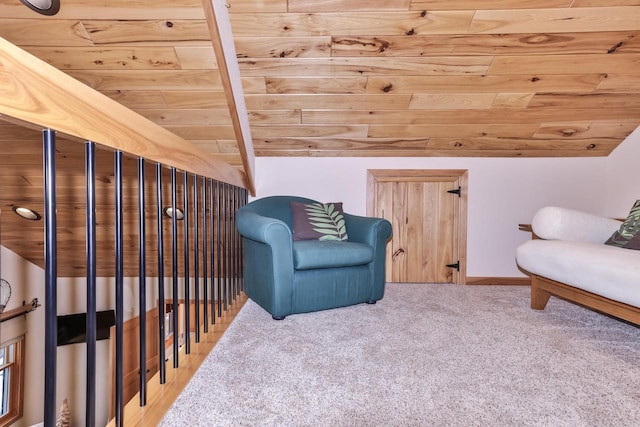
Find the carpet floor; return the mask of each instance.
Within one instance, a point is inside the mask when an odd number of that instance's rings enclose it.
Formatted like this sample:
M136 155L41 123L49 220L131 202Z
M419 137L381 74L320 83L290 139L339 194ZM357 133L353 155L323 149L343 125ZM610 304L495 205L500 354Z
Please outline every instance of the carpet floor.
M578 426L640 426L640 328L552 297L544 312L529 309L529 287L437 285L439 284L388 284L384 298L375 305L360 305L321 312L288 316L284 321L275 321L250 299L159 425L166 426Z

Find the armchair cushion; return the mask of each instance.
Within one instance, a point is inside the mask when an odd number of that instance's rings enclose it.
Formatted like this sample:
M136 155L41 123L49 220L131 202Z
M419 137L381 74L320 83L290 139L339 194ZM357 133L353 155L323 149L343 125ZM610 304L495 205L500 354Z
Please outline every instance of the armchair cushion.
M292 201L291 205L293 221L293 240L320 240L347 241L348 238L342 203L301 203Z
M335 268L353 266L367 264L373 261L374 253L373 248L369 245L362 243L327 241L318 241L307 240L293 242L294 270L304 270L324 268Z

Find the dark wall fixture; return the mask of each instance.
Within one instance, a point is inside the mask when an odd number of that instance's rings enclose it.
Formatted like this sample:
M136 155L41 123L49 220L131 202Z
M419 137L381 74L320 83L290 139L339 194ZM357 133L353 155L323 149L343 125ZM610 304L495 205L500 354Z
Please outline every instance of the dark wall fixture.
M40 14L51 16L57 14L60 8L60 0L21 0L22 3L31 9Z
M57 316L57 324L58 328L57 335L57 346L86 342L86 313L77 313L75 314ZM96 326L97 330L97 340L109 339L110 330L111 326L115 325L115 310L97 311L97 322Z

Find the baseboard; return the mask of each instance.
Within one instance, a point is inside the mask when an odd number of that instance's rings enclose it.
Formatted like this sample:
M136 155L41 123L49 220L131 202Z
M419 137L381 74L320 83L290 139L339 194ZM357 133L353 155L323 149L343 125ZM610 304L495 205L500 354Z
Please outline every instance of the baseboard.
M527 286L531 286L531 279L528 277L466 277L466 285L490 285Z

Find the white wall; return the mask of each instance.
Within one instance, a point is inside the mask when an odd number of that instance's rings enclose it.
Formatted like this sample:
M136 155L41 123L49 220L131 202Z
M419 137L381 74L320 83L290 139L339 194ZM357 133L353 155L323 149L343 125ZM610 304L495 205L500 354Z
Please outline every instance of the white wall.
M619 218L625 218L628 214L630 209L636 200L640 199L640 126L622 143L607 157L607 181L605 199L605 211L608 216Z
M44 404L44 361L42 356L44 345L42 332L45 318L44 308L41 307L26 315L26 324L27 332L25 336L25 389L32 390L25 393L23 412L23 418L17 421L16 426L28 426L43 420L42 416ZM2 277L10 283L12 288L12 295L6 310L16 308L22 305L22 301L29 303L36 297L41 305L44 300L44 270L35 266L4 247L0 247L0 264Z
M44 398L44 341L43 337L45 320L44 270L27 261L5 247L1 247L0 265L2 278L10 282L12 287L12 295L7 310L21 306L23 300L29 303L33 298L37 298L42 306L36 310L26 315L26 339L24 415L15 425L19 427L28 426L41 422L43 418ZM60 408L64 397L68 399L71 415L72 425L85 425L86 344L74 344L57 347L56 407ZM110 386L110 353L109 340L97 341L96 352L96 363L99 368L96 372L96 417L98 425L107 424ZM58 278L58 315L86 312L86 280L82 278ZM138 278L124 278L124 320L138 316ZM98 311L112 309L115 305L114 280L107 278L98 278L96 285ZM150 278L147 281L147 309L157 306L157 280Z
M543 206L554 205L600 213L604 213L607 162L604 158L437 158L272 158L258 157L256 161L257 197L282 194L299 195L322 201L342 201L347 212L358 214L366 214L366 169L469 169L467 276L492 277L509 277L524 276L517 268L514 259L516 247L531 237L518 229L518 223L529 223L534 213Z

